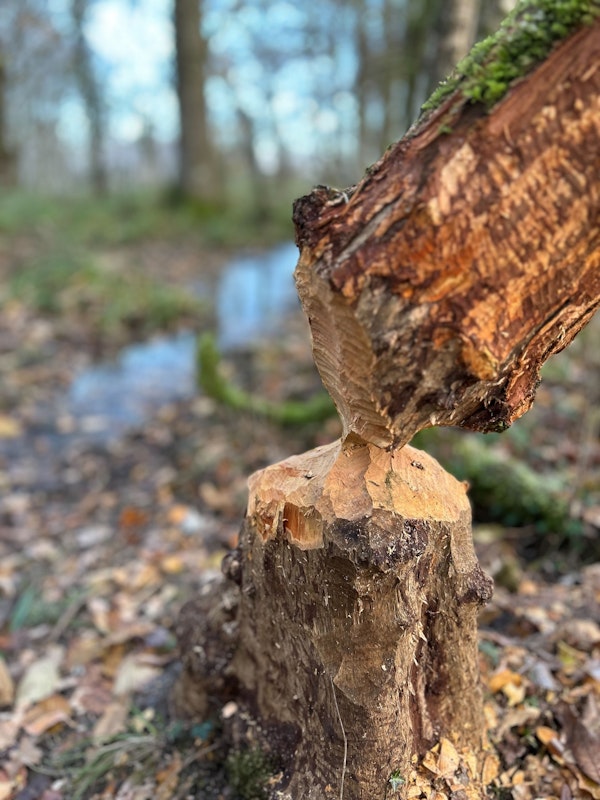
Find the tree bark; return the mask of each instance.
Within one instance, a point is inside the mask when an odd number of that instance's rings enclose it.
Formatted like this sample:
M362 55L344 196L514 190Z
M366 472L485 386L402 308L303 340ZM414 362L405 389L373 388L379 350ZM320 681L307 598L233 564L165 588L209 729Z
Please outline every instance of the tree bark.
M205 85L209 52L207 43L201 32L201 13L202 0L175 0L174 17L176 48L177 88L180 117L180 138L179 181L181 192L188 197L203 200L213 200L219 197L221 190L218 179L210 133L205 95Z
M502 430L531 407L541 366L548 356L564 348L598 308L600 286L599 175L600 165L600 69L600 21L565 40L529 78L518 84L492 114L453 96L373 165L359 185L341 194L321 188L295 203L295 221L301 254L296 273L298 291L311 324L316 364L345 424L345 433L385 446L406 444L419 429L435 425L458 425L477 431Z
M98 195L106 194L108 183L104 152L106 135L106 129L105 110L99 84L94 72L90 50L87 43L84 30L85 18L88 6L87 0L72 0L71 13L75 30L75 43L74 56L75 74L87 117L89 130L88 149L88 155L91 185L94 192Z
M251 478L248 514L241 538L242 597L239 612L240 642L232 667L249 699L272 730L281 725L295 745L286 797L323 798L327 785L344 798L382 798L390 775L396 771L410 781L412 754L429 750L441 731L456 733L457 747L479 751L482 744L483 719L478 687L476 617L479 606L491 597L491 581L483 575L477 563L470 535L470 509L464 486L451 477L430 457L410 447L389 452L369 444L344 448L337 442L272 466Z
M266 468L250 478L248 510L238 549L225 558L226 582L183 612L178 636L185 656L182 696L202 709L236 698L226 716L231 730L252 727L245 741L266 745L280 757L281 772L273 779L271 796L286 800L369 800L431 796L432 790L476 800L493 774L486 755L477 656L476 610L491 597L491 582L480 570L472 544L466 487L447 475L433 459L405 444L417 430L433 424L458 424L481 431L503 427L530 407L541 362L568 343L600 303L598 231L600 138L600 21L572 35L487 114L481 105L469 105L460 89L422 121L347 193L320 187L295 205L295 220L301 253L296 275L299 294L311 325L315 359L345 425L342 440ZM437 779L419 765L430 762L434 751L438 759Z

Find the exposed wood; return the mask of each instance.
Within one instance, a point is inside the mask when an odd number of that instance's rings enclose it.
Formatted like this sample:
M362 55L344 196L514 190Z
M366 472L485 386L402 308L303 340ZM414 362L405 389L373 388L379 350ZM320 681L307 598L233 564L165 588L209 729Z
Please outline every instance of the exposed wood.
M370 444L344 448L338 441L265 469L251 478L248 514L242 535L240 641L232 669L242 684L247 703L272 731L282 727L294 745L285 796L318 800L327 796L326 786L334 787L331 796L339 796L346 744L345 798L383 798L391 772L398 771L408 780L412 755L425 753L441 734L453 738L458 745L480 751L483 721L478 687L476 617L479 606L491 597L491 581L479 570L470 535L470 510L465 487L449 475L428 455L409 447L390 453Z
M517 85L491 113L453 97L385 154L357 187L346 194L319 188L296 203L295 218L301 255L296 274L298 290L312 328L315 362L349 432L381 446L402 445L420 429L433 425L459 425L479 431L501 430L530 408L542 364L549 355L565 347L588 320L600 303L600 25L600 21L569 38L526 80Z

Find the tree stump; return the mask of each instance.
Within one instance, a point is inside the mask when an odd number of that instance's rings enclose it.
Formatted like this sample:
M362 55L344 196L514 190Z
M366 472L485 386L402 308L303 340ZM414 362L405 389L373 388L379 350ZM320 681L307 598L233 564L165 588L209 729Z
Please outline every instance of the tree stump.
M418 796L416 766L436 742L445 765L444 786L457 797L481 798L486 776L477 653L477 609L491 597L491 581L481 571L473 549L466 487L443 471L433 459L406 444L419 429L440 423L480 430L501 430L530 407L543 360L566 345L600 304L599 206L600 202L600 22L582 24L490 109L469 100L459 87L374 166L359 185L343 193L320 186L296 204L294 214L301 253L296 275L299 294L311 325L315 362L344 422L342 440L266 468L250 478L248 510L238 549L226 557L224 584L182 614L179 636L184 661L183 697L198 693L203 710L235 698L238 720L255 721L256 740L279 755L282 770L272 788L272 797L308 800L336 797L347 800Z
M476 618L479 606L491 597L491 580L480 571L470 537L470 510L465 487L445 472L431 457L411 447L387 451L370 444L334 442L266 469L250 478L250 501L240 544L242 556L242 593L239 617L240 645L233 662L233 672L244 677L244 687L271 729L282 723L295 743L287 792L290 797L321 798L327 789L348 798L381 797L391 774L409 775L413 753L426 752L444 731L460 734L457 745L478 751L482 744L483 719L478 684Z

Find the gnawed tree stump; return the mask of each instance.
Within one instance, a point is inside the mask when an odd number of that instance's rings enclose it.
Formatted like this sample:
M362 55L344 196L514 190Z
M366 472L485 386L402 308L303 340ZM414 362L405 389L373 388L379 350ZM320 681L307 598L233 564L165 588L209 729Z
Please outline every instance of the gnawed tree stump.
M343 448L338 441L265 469L251 478L248 514L242 535L242 596L240 610L240 646L233 662L233 673L245 676L245 689L255 701L263 721L284 723L295 742L287 793L294 798L321 798L328 785L346 797L380 797L392 772L408 776L412 754L429 750L443 730L460 733L459 746L479 751L482 744L483 719L478 687L476 619L478 608L491 597L491 580L482 574L473 549L466 487L447 474L431 457L410 447L389 452L371 444L353 444Z
M491 581L480 571L472 545L466 487L446 474L434 460L406 444L420 428L446 423L477 430L502 429L530 407L542 362L569 342L600 304L599 196L600 191L600 21L587 26L596 3L591 3L582 28L556 47L540 66L520 81L491 109L468 102L460 87L377 163L358 186L344 193L321 187L295 205L295 221L301 254L296 274L299 293L312 328L315 361L343 419L342 440L269 467L251 477L249 506L238 549L226 557L223 583L182 612L179 635L185 668L180 695L194 699L202 713L233 698L238 713L228 717L233 736L244 720L260 743L280 755L282 771L271 790L274 797L308 800L336 797L354 800L415 796L416 767L435 742L440 742L444 790L477 799L489 774L483 755L483 719L477 669L476 619L478 607L490 597Z

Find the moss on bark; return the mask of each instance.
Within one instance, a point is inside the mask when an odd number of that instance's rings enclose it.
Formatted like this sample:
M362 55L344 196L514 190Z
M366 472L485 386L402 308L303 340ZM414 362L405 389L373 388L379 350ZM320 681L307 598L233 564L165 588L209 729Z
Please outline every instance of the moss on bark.
M555 45L583 26L593 24L600 16L600 0L521 0L503 22L498 31L475 45L445 82L441 84L422 107L422 111L430 111L436 108L447 98L456 91L469 102L482 103L489 109L504 96L512 84L544 60Z

